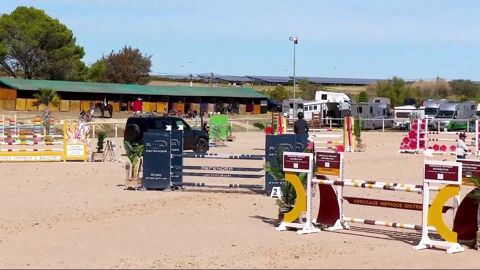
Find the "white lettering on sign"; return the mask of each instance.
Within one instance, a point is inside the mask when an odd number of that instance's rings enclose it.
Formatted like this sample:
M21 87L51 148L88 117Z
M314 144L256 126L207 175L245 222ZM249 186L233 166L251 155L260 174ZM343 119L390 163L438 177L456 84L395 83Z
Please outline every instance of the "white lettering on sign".
M85 145L67 145L66 148L66 155L69 156L83 156L84 154Z
M325 167L328 168L330 167L330 163L329 162L325 162Z
M11 155L10 160L19 161L28 161L35 160L35 157L33 156L12 156Z
M59 161L61 160L61 156L38 156L37 155L36 160L41 160L45 161L49 160L54 161Z

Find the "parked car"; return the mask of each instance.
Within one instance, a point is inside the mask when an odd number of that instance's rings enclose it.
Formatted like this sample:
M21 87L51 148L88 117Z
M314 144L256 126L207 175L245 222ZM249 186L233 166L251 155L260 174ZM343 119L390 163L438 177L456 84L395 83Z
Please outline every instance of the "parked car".
M209 134L205 131L192 129L182 118L166 116L153 116L149 117L139 116L134 116L129 118L128 117L124 133L124 140L129 142L134 147L143 144L143 133L146 132L165 131L168 125L171 126L172 130L178 130L179 126L183 126L184 150L192 150L197 153L205 153L209 151Z
M282 112L283 103L282 105L282 103L275 100L269 100L271 99L267 100L267 107L268 111L275 112Z

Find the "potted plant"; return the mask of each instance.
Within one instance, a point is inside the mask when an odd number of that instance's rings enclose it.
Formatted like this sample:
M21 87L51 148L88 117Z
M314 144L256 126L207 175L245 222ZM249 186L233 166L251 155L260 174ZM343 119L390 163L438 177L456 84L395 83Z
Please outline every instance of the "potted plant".
M97 136L97 153L103 153L104 146L105 140L107 136L107 133L102 131L103 132L99 132Z
M363 152L366 150L366 146L363 142L363 141L361 137L361 133L364 126L364 121L360 118L356 118L355 120L353 132L355 139L356 144L355 147L355 152Z
M235 136L233 136L233 128L231 122L230 122L227 127L228 132L227 141L232 142L235 140Z
M480 202L480 177L475 176L473 175L472 177L468 179L468 182L473 184L475 185L475 189L474 189L472 194L469 194L470 197L475 200L475 203L479 204ZM469 240L467 244L468 246L472 248L479 249L480 247L480 204L477 211L477 232L476 239Z
M221 126L217 125L211 125L211 128L209 133L210 137L215 145L216 146L224 146L224 144L221 138L222 133L222 129Z
M140 145L133 147L128 141L124 141L124 145L126 153L130 163L127 162L125 167L127 175L126 174L125 188L127 189L132 188L136 189L142 187L142 177L139 177L140 172L143 164L143 152L144 146Z

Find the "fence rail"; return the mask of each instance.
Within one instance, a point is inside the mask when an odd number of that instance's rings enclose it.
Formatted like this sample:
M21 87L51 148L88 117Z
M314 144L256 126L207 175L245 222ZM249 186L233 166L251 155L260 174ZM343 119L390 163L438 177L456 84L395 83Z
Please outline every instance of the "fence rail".
M254 126L255 123L265 123L270 124L271 120L271 117L264 117L260 118L245 118L229 119L229 122L232 127L234 132L262 132L264 131ZM99 125L104 126L111 126L113 129L113 137L123 137L123 132L127 119L119 119L119 120L95 122L87 123L92 126L91 131L91 138L96 138L97 128L95 127ZM382 123L381 129L377 130L380 132L384 132L387 130L399 129L392 122L392 128L386 128L385 123L396 121L392 118L361 118L365 121L381 121ZM321 120L323 121L325 127L334 128L343 126L335 125L334 121L342 121L344 118L326 118ZM188 124L197 129L201 128L200 118L195 119L184 119ZM466 122L467 124L466 132L470 132L470 126L475 123L475 119L455 119L456 122ZM429 123L437 123L441 121L445 121L445 119L429 119ZM441 133L442 128L437 124L437 131ZM61 121L55 123L55 125L61 125ZM288 119L287 122L297 120L295 119ZM209 117L203 120L209 121Z

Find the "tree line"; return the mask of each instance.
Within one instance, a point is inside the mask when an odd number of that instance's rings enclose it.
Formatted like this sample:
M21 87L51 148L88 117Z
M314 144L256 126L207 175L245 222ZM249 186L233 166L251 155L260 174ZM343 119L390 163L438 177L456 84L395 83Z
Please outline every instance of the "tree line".
M90 65L85 64L82 60L85 54L84 48L78 44L73 32L56 19L52 18L42 10L31 7L19 6L9 14L1 14L0 19L0 73L16 78L74 81L133 84L149 84L152 63L152 55L144 54L137 48L126 46L117 51L112 50L109 54L105 54L94 63Z
M384 97L390 99L392 106L398 106L403 105L406 98L415 98L420 107L422 101L430 98L437 99L446 99L454 101L465 101L470 100L480 102L480 86L469 80L460 79L456 80L448 81L444 79L430 80L432 81L421 80L413 82L407 82L403 79L399 77L394 77L390 80L380 81L366 86L366 89L358 94L353 94L352 98L354 102L368 102L370 97ZM298 87L296 93L296 97L306 100L315 100L315 91L333 91L322 85L309 83L307 79L303 79L298 82ZM259 91L260 93L269 95L271 99L279 101L293 98L293 93L280 84L270 91L266 90Z
M469 80L461 79L449 81L439 78L435 80L425 81L427 80L421 80L413 82L407 82L403 79L399 77L393 77L391 80L381 81L367 86L365 93L360 93L357 99L358 102L367 102L369 97L384 97L389 98L393 106L398 106L403 105L406 98L415 98L417 101L417 105L420 106L422 101L429 99L446 99L454 101L465 101L469 100L474 101L480 101L480 86Z
M296 91L296 98L300 98L306 100L315 100L315 95L316 91L326 91L326 89L323 85L317 84L312 84L306 79L302 79L297 83L298 87ZM286 89L286 87L281 85L277 85L272 91L265 90L257 91L265 95L269 95L271 99L279 101L283 101L285 99L289 99L293 98L293 92ZM291 84L293 87L293 79Z

